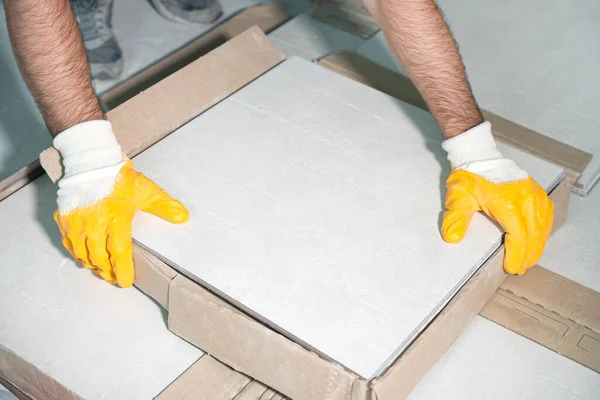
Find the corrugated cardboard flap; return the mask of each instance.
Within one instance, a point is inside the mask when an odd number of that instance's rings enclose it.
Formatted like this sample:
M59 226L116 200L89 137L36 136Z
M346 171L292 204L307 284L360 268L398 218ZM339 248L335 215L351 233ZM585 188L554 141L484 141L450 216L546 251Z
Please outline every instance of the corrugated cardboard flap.
M579 284L537 265L521 277L509 276L480 314L487 318L536 342L600 373L600 293Z
M169 305L168 297L170 282L177 276L177 272L161 261L135 242L133 248L133 260L136 268L135 273L135 286L159 303L164 309L169 310Z
M236 398L252 380L252 379L235 371L208 355L204 355L178 378L157 396L155 400L214 399L227 400Z
M499 289L481 312L480 315L540 344L593 370L600 373L600 333L595 331L584 325L580 324L568 317L557 313L548 309L542 305L537 304L503 289ZM574 301L567 304L573 305ZM548 287L549 292L553 289Z
M249 375L296 399L313 399L350 400L357 376L347 371L343 367L322 358L253 319L202 287L179 274L171 283L169 291L169 329L174 333L193 343L233 368Z
M20 392L33 399L66 400L78 400L83 399L32 364L0 344L0 377L7 381L10 385L16 387Z
M546 308L558 314L569 318L581 325L586 326L600 333L600 293L537 265L522 276L511 276L501 285L503 289L537 304L542 304Z

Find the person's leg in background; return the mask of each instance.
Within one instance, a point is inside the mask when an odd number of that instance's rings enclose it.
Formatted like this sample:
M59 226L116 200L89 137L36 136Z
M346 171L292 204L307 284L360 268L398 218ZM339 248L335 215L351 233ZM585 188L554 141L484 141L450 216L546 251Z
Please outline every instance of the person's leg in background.
M123 64L122 53L112 31L112 12L113 0L70 0L71 6L74 12L82 34L87 52L91 74L94 79L113 79L119 76L123 69Z
M222 10L218 0L150 0L155 9L166 18L178 22L195 25L211 23L217 19L222 14Z
M112 16L113 0L69 0L76 16L86 47L92 78L101 80L117 78L123 70L123 61L121 49L112 31ZM223 13L218 0L150 0L151 4L161 15L170 20L186 24L199 25L213 22Z

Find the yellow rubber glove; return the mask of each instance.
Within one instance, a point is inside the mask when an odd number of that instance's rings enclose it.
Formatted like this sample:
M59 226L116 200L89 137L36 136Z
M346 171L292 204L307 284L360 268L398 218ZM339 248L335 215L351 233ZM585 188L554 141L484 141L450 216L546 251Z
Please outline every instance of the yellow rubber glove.
M489 122L484 123L443 143L443 147L448 151L448 157L454 168L446 183L447 189L444 214L441 232L444 240L451 243L456 243L462 240L465 235L472 217L476 211L483 211L490 217L499 223L506 233L504 268L509 274L524 274L527 269L535 265L541 256L552 227L554 212L554 204L541 186L523 171L511 160L503 158L501 153L497 150Z
M152 181L136 171L131 161L122 161L122 156L109 122L105 121L93 121L80 124L58 135L55 139L54 145L62 153L65 175L59 183L58 200L59 207L54 214L54 218L61 232L63 245L75 259L110 283L117 283L122 287L131 287L135 278L132 254L132 243L131 226L134 215L138 210L149 212L173 223L182 223L188 219L188 212L180 202L175 200Z

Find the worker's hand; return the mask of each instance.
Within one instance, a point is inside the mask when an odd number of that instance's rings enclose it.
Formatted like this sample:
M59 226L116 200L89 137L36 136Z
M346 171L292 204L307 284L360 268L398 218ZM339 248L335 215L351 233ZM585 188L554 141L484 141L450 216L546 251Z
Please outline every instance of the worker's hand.
M123 161L122 151L114 136L110 122L106 121L89 121L77 125L59 134L54 141L54 146L62 155L65 172L64 177L59 181L58 200L58 209L54 214L54 218L61 232L63 244L75 259L110 283L117 283L122 287L130 287L134 279L134 268L132 256L131 226L134 215L137 210L149 212L173 223L182 223L188 219L188 212L180 202L175 200L153 182L135 170L132 161Z
M454 167L446 183L447 190L444 215L441 231L444 240L451 243L462 241L474 212L481 210L500 224L506 233L504 268L509 274L523 274L529 268L535 265L541 256L552 227L554 206L544 189L510 159L503 158L501 153L497 150L489 122L485 122L466 132L444 142L443 147L448 153L448 158Z

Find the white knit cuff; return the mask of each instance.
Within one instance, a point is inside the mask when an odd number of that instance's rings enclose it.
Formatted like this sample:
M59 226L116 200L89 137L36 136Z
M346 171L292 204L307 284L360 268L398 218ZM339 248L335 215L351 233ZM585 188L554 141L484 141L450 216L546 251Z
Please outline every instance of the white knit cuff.
M506 159L497 148L496 143L491 131L491 123L487 121L480 124L459 135L447 140L442 143L442 147L448 152L448 159L456 170L462 169L478 175L491 182L496 183L504 183L513 182L525 179L529 176L527 172L519 168L513 160Z
M473 162L487 160L503 158L496 146L496 143L491 131L491 126L490 122L486 121L454 137L444 141L442 144L443 149L447 151L448 155L448 159L455 168L459 169L465 165Z
M58 208L61 213L67 213L75 209L92 204L105 197L112 191L116 177L124 164L121 148L116 139L110 121L98 120L78 124L60 133L54 140L54 147L61 153L65 174L58 184Z
M55 137L53 144L56 149L61 153L64 167L64 175L63 179L69 177L96 169L118 164L122 161L122 155L121 148L117 141L113 132L111 122L104 120L96 120L80 123L64 131Z

